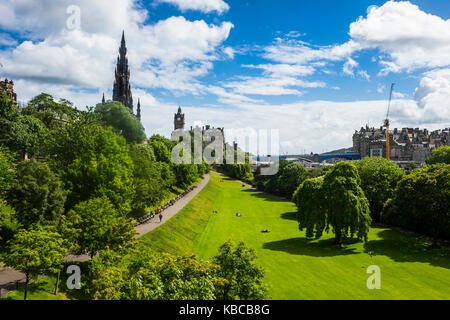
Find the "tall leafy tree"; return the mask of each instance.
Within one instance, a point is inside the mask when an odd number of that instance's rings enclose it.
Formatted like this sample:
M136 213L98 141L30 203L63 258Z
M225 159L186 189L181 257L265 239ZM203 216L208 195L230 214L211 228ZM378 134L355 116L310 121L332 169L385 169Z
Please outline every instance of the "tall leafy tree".
M99 115L101 120L107 125L112 127L120 134L126 138L127 142L132 143L132 142L141 143L146 139L145 130L143 126L136 116L133 115L128 107L124 106L121 102L113 101L108 101L108 102L97 104L95 109L95 113Z
M426 159L426 163L429 164L435 164L439 163L450 164L450 146L446 145L448 146L443 146L433 150L430 157Z
M214 284L220 280L215 277L217 266L208 262L197 261L194 256L184 257L161 253L156 254L148 249L142 248L139 253L122 257L124 254L107 251L103 252L90 262L89 287L88 291L93 299L110 300L209 300L215 299L214 290Z
M106 197L102 198L95 198L78 204L63 217L59 226L60 233L72 242L76 244L77 251L76 253L80 254L88 252L92 259L99 251L109 249L116 250L125 248L133 243L133 239L136 233L132 221L118 212Z
M12 151L24 158L26 155L30 157L37 155L42 155L45 151L45 143L48 137L49 132L41 120L29 115L19 113L17 108L12 101L8 98L4 92L0 92L0 143L7 147Z
M439 238L450 239L450 164L435 164L417 169L404 177L398 184L392 199L387 202L382 212L381 220L385 223L428 235L434 237L434 245L437 246Z
M327 226L327 217L324 207L323 178L319 177L320 178L313 178L305 180L298 188L294 194L293 198L298 208L298 216L299 228L301 231L306 228L306 236L310 238L314 237L318 239L322 236L323 232Z
M132 216L137 217L144 216L147 212L147 208L159 204L168 194L174 182L175 178L173 173L170 169L168 164L161 162L156 162L155 159L152 148L148 145L131 145L130 154L134 164L133 175L133 182L135 189L135 191L132 203Z
M174 171L176 179L176 184L179 188L186 189L198 179L198 170L196 165L188 164L180 164L178 165L174 165Z
M123 137L115 133L113 129L102 127L88 114L84 114L79 121L68 125L55 136L55 142L53 150L52 167L61 172L69 192L66 209L70 209L78 203L96 197L107 196L118 210L125 215L131 210L131 202L134 191L132 180L133 168L133 163L129 153L129 146Z
M24 297L26 301L27 296L29 280L42 274L51 273L55 274L61 270L64 259L68 252L66 242L58 233L41 228L26 230L24 229L20 230L9 243L8 249L8 253L4 258L5 265L21 271L25 274L26 278Z
M256 254L254 250L245 246L244 242L241 242L235 246L230 240L221 246L218 253L212 261L220 267L217 272L217 277L225 279L221 284L216 286L215 296L219 300L234 300L238 299L245 300L259 300L267 298L267 290L263 282L264 276L264 269L256 263Z
M16 209L18 221L28 228L33 224L39 223L46 225L51 225L57 223L61 214L64 212L64 207L66 199L66 194L61 181L50 169L46 163L34 161L25 161L18 164L16 175L17 179L6 195L8 202Z
M307 170L303 165L296 163L288 163L283 169L278 179L278 190L281 194L290 199L292 198L293 194L302 182L307 178L308 174Z
M15 179L15 172L13 169L13 156L11 152L6 148L0 146L0 200L5 196L5 192L9 190L13 186Z
M171 158L171 152L169 148L167 143L160 139L155 139L153 136L152 139L149 143L149 144L152 148L154 152L155 158L156 156L156 161L165 163L170 164L172 163Z
M70 101L64 99L60 99L57 103L50 94L42 93L29 101L26 108L23 109L22 114L31 115L39 119L51 130L55 125L62 124L68 122L74 121L78 118L79 112L73 105Z
M361 181L355 165L347 162L342 162L337 164L325 175L323 184L324 198L324 203L327 216L327 224L332 226L335 236L335 243L340 245L343 238L349 235L353 237L356 233L358 239L363 239L367 241L367 236L371 223L369 203L360 186Z
M376 221L380 221L380 214L386 201L393 196L396 185L404 176L404 171L399 168L395 163L386 159L377 157L368 157L355 163L356 164L361 181L361 186L370 204L371 217Z

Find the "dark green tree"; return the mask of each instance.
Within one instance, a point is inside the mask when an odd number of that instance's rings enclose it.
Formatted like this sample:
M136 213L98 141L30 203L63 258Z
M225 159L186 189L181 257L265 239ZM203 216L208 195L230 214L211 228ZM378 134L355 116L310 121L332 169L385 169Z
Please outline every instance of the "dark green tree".
M59 226L59 232L67 239L76 244L77 254L82 254L86 252L93 258L99 251L108 249L115 250L123 249L132 245L135 234L134 226L131 219L125 217L118 212L106 197L102 198L95 198L78 204L71 210L66 215L62 216Z
M131 112L129 108L125 106L120 102L113 101L109 101L105 103L96 104L95 113L100 116L101 121L107 125L112 127L121 135L125 137L128 143L142 143L146 137L144 128L140 121Z
M6 148L0 146L0 199L4 198L5 194L13 185L15 181L15 172L13 169L13 156L11 152Z
M8 203L15 208L19 222L28 228L33 224L53 225L58 221L60 216L64 211L64 206L66 198L66 194L61 181L50 169L46 163L34 161L25 161L18 164L16 174L17 179L7 194Z
M378 221L380 220L380 214L386 201L393 196L396 185L404 176L404 172L393 162L383 158L375 157L370 157L356 162L356 167L358 168L358 172L361 179L361 186L370 204L371 216L373 220Z
M298 210L298 216L299 228L301 231L306 228L306 235L309 239L314 237L318 239L322 236L323 232L327 226L327 217L324 205L323 178L319 177L320 178L313 178L305 180L298 188L294 194L293 199L297 206Z
M302 182L307 179L308 173L306 169L303 165L296 163L290 163L285 166L283 170L278 179L278 189L279 193L288 198L291 199L294 193Z
M176 186L180 188L185 189L187 188L195 182L196 182L198 178L198 174L197 167L196 165L188 164L180 164L178 165L174 165L174 170L176 181Z
M130 149L130 154L134 164L133 175L133 184L135 188L132 204L131 203L132 210L131 215L134 217L140 217L146 214L149 207L158 205L169 193L175 181L175 177L168 164L161 162L156 162L155 159L152 148L148 145L132 145Z
M397 185L392 199L387 202L382 212L381 219L383 223L404 228L413 231L428 235L434 238L434 245L437 246L439 238L450 239L450 165L446 164L436 164L413 170L410 174L405 176Z
M107 196L118 210L124 214L130 213L131 203L134 192L132 177L133 171L133 163L129 153L129 146L123 137L115 133L113 129L103 127L96 123L95 119L86 114L80 121L66 126L55 139L53 157L51 162L54 169L60 171L69 191L66 209L70 209L77 203L96 197Z
M352 237L356 234L358 239L367 241L367 237L371 223L369 203L360 186L361 181L356 167L353 163L341 162L337 164L325 175L323 184L324 198L324 204L327 216L327 224L332 227L335 234L335 244L342 245L342 239L349 235Z
M226 279L221 285L216 285L215 295L217 300L259 300L267 298L267 290L263 282L264 276L264 269L256 263L256 254L254 250L245 246L246 245L242 242L235 246L230 240L222 245L219 249L218 255L214 257L212 262L216 264L220 267L216 277Z

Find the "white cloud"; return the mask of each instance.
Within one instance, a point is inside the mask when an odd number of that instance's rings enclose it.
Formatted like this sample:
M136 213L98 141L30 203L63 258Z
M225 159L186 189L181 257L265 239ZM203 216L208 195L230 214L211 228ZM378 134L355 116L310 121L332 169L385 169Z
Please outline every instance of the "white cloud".
M390 1L380 7L372 8L366 18L361 17L355 22L350 25L350 37L364 48L378 48L388 56L381 62L384 66L384 72L398 72L402 70L410 71L419 68L428 67L437 67L450 65L450 20L445 20L440 17L421 11L419 7L407 1L398 2Z
M285 76L305 76L314 74L315 70L312 66L297 65L283 64L263 64L259 65L243 65L243 67L251 68L260 69L264 70L263 74L272 76L276 77Z
M356 52L368 49L377 49L383 54L377 59L383 68L380 72L380 76L392 72L410 71L420 68L429 68L442 67L450 65L450 19L445 20L440 17L421 11L419 7L407 1L398 2L389 1L380 7L371 7L366 17L361 17L356 21L350 24L349 32L350 40L342 44L327 46L314 46L303 41L276 38L275 43L264 48L264 57L277 62L293 64L303 64L320 61L340 61L347 60L343 68L345 73L352 74L355 65L351 57ZM368 74L363 72L359 75L366 79Z
M354 76L354 69L360 65L356 62L356 61L349 57L347 60L347 61L343 66L343 72L348 75Z
M9 77L53 84L65 84L66 86L94 88L112 86L115 60L117 56L121 32L125 29L131 73L132 84L145 88L165 88L169 90L199 94L203 87L198 82L197 78L205 75L213 68L213 61L231 56L231 49L222 51L222 44L228 37L233 24L224 21L221 25L207 24L204 20L189 21L182 17L171 17L151 25L141 25L147 15L147 10L140 8L133 0L93 1L82 0L78 2L81 12L81 30L67 30L65 24L67 18L66 9L72 1L61 0L57 5L52 1L45 7L32 1L19 0L2 3L4 11L0 11L0 24L7 30L12 30L26 34L28 39L39 39L32 41L26 41L17 46L0 52L0 59L5 67L2 71ZM11 13L12 17L5 17L5 12Z
M414 91L414 97L417 102L419 109L420 118L425 120L432 121L432 120L439 121L443 120L450 124L450 68L445 69L438 69L426 73L420 82L420 86Z
M379 93L384 93L385 89L386 89L386 85L380 84L378 84L377 91Z
M222 0L157 0L160 2L165 3L169 3L177 6L180 10L184 11L189 10L197 10L202 12L207 13L215 11L220 14L221 14L229 10L229 5Z

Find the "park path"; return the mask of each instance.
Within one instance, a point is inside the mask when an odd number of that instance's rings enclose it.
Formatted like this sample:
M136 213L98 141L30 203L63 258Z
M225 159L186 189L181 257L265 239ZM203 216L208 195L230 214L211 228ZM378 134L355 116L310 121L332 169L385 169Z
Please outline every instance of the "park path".
M193 190L177 201L174 205L169 207L162 212L163 218L161 222L159 222L159 217L156 216L145 224L139 225L135 227L135 228L138 233L135 238L139 238L167 222L171 218L175 215L189 203L208 183L210 178L210 174L206 174ZM17 285L22 286L25 282L25 276L22 272L9 268L0 266L0 297L7 294L11 291L17 289ZM89 256L86 255L76 256L71 255L66 258L67 261L82 262L89 260Z

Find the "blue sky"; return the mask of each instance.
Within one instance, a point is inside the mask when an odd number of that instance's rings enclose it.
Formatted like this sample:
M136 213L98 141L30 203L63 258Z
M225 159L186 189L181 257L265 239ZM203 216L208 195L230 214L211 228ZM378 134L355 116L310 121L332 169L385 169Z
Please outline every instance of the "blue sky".
M354 1L234 0L166 0L144 1L130 0L92 1L84 0L60 1L2 0L0 4L0 76L14 79L19 99L25 101L42 92L70 99L80 108L98 103L103 92L111 97L115 62L122 29L126 32L134 100L140 98L143 111L143 122L148 135L158 133L168 136L173 128L173 114L180 104L186 114L187 125L206 124L229 128L280 129L281 153L318 152L351 146L351 134L365 124L379 127L384 116L390 83L396 83L391 122L397 127L412 126L433 129L449 127L450 121L450 3L443 0L405 1ZM79 25L71 19L77 14L74 5L79 9Z

